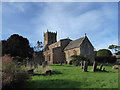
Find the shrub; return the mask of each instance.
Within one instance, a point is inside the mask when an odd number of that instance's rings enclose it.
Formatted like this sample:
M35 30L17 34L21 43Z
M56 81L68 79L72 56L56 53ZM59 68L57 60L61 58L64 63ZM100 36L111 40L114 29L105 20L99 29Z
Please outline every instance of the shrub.
M96 56L95 59L97 62L102 63L115 63L116 61L116 57L114 56L104 57L106 56Z
M2 68L2 86L3 88L10 87L8 88L17 87L21 86L21 84L23 84L29 77L29 76L25 70L26 69L24 69L19 65L17 63L13 62L11 57L6 55L7 56L3 56L2 59L2 65L3 63Z
M73 64L73 60L70 60L69 64L72 65Z
M81 65L81 61L88 61L89 63L89 60L86 56L82 55L72 55L71 57L71 61L69 63L70 65L79 66Z
M69 64L72 65L76 66L80 66L80 61L78 60L70 60Z
M97 52L95 59L97 62L102 63L115 63L116 61L116 57L114 56L112 56L112 54L110 50L105 49L101 49L98 51Z

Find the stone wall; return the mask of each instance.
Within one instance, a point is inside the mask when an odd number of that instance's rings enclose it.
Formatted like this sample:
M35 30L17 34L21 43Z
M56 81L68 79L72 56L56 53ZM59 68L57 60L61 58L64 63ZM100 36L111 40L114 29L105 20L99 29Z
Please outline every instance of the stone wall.
M44 51L45 61L49 61L50 64L56 63L65 62L66 60L64 50L63 52L64 49L68 44L71 40L69 39L64 39L62 40L61 40L58 42L52 44L48 46L48 50Z
M64 51L65 53L66 61L69 63L71 59L70 57L73 55L80 55L80 47L76 48L75 48L68 50Z
M65 61L65 54L66 53L62 52L61 47L57 47L59 48L55 48L53 49L54 55L53 53L54 57L53 59L54 63L66 62Z
M51 64L53 63L53 49L49 49L51 50L44 51L44 52L45 61L49 61L47 62Z

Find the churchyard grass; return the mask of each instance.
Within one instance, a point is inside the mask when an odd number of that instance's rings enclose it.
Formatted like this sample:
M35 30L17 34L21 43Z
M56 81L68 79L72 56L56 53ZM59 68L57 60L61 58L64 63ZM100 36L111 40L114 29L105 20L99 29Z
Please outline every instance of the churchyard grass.
M104 66L108 72L92 72L92 66L89 66L88 68L88 72L83 72L81 68L79 67L72 66L63 64L64 65L56 64L52 65L54 64L50 65L51 69L56 72L58 73L51 75L42 75L39 73L33 76L31 76L31 79L29 79L25 86L25 88L118 88L118 70L113 70L111 66ZM43 67L38 67L41 68Z

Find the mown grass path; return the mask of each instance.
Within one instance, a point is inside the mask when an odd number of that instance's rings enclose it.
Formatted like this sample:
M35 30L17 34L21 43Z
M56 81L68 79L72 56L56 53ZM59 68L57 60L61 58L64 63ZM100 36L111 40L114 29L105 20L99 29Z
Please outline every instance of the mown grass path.
M56 64L49 67L53 68L51 69L57 72L56 74L44 76L45 75L38 75L40 74L32 76L30 80L28 80L27 84L26 82L25 88L118 88L118 70L114 70L109 66L105 66L105 67L108 72L92 72L92 66L89 66L88 70L90 71L88 72L84 72L79 68L81 67L77 67L66 65L62 65Z

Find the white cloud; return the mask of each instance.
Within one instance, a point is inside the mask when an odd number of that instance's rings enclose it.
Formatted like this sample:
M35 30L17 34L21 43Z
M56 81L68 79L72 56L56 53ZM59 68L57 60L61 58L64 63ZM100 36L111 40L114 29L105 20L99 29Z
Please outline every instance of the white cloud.
M28 3L28 6L27 3L25 3L19 2L21 3L15 2L4 2L2 5L3 15L10 15L8 16L18 13L22 13L26 12L26 10L30 7Z

